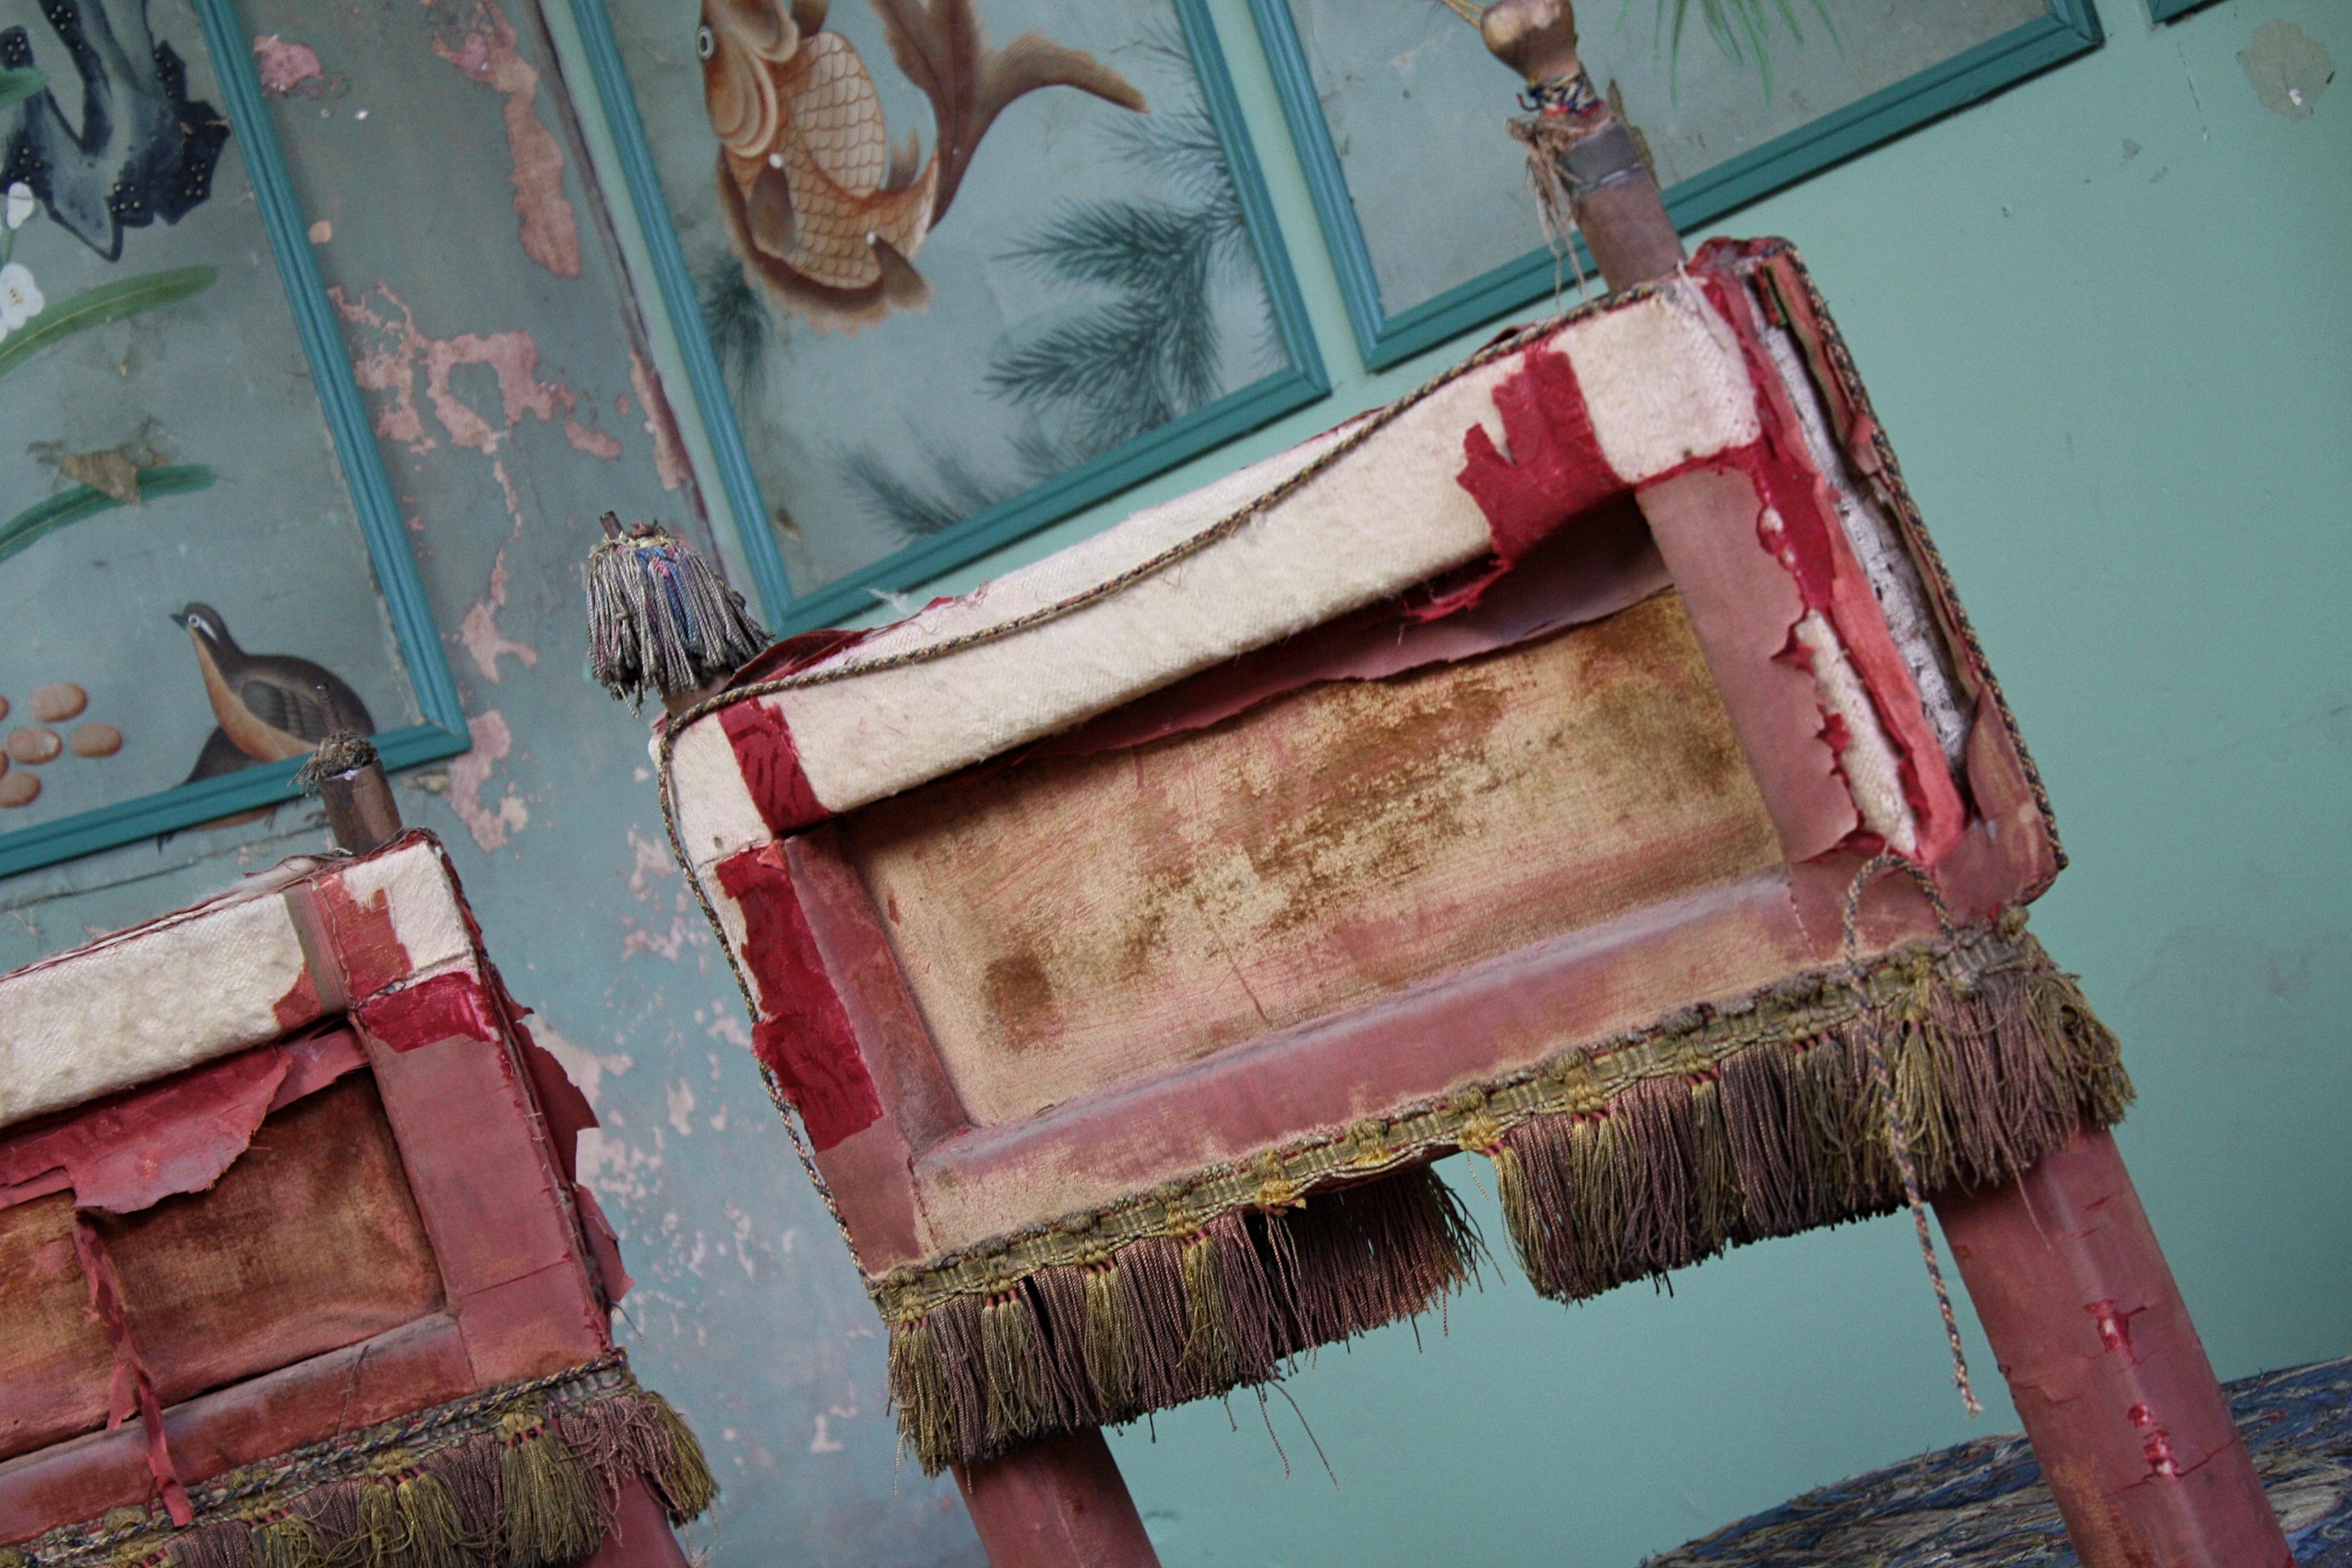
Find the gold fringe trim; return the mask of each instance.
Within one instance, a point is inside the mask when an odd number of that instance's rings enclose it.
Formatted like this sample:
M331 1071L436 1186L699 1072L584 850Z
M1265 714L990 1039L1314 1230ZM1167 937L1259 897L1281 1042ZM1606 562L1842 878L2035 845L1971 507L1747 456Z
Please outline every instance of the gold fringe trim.
M1483 1247L1451 1192L1423 1167L1322 1194L1288 1212L1222 1214L1181 1237L1144 1237L1096 1266L1046 1268L992 1297L953 1296L922 1317L893 1325L889 1355L890 1389L904 1436L925 1470L995 1455L1049 1432L1128 1421L1146 1413L1274 1379L1299 1354L1423 1310L1471 1279Z
M197 1522L184 1531L143 1509L118 1509L91 1523L63 1528L0 1552L0 1568L562 1568L595 1552L606 1537L621 1487L641 1477L678 1524L707 1510L718 1489L698 1443L668 1402L635 1383L618 1352L583 1368L499 1389L250 1466L192 1489Z
M926 1470L990 1457L1050 1431L1121 1422L1186 1401L1272 1381L1302 1353L1428 1309L1474 1277L1480 1243L1429 1161L1461 1149L1490 1158L1517 1258L1541 1293L1569 1300L1695 1263L1740 1243L1891 1211L1903 1204L1884 1099L1868 1073L1863 1030L1879 1028L1895 1077L1896 1111L1928 1191L1996 1184L2020 1173L2085 1127L2112 1126L2132 1097L2114 1038L2011 912L1998 924L1881 955L1856 979L1842 969L1804 976L1734 1003L1693 1008L1600 1046L1565 1052L1530 1069L1162 1187L1147 1198L1022 1234L880 1281L875 1293L891 1330L890 1383L903 1436Z

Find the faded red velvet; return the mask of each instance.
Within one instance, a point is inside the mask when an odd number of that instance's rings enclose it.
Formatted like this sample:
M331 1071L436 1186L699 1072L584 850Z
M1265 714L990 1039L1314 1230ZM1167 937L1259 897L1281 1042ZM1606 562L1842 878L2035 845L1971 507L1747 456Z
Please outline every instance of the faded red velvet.
M191 1502L174 1468L166 1437L162 1408L151 1376L131 1339L119 1278L100 1236L84 1215L77 1211L72 1221L72 1237L79 1267L88 1284L92 1313L113 1351L115 1360L106 1430L112 1431L135 1415L140 1419L146 1436L146 1464L173 1523L184 1527L194 1522Z
M722 859L716 868L720 887L740 907L745 923L744 956L759 994L761 1015L753 1028L753 1048L802 1115L814 1147L824 1151L877 1121L883 1112L879 1098L785 867L781 846L772 844Z
M407 1050L459 1037L489 1043L499 1038L500 1018L493 997L473 974L455 970L370 998L356 1008L355 1018L367 1034L395 1050Z
M1496 387L1494 398L1504 426L1507 455L1498 449L1484 426L1474 424L1463 437L1466 462L1457 478L1487 519L1497 560L1507 565L1571 517L1629 488L1603 458L1571 361L1560 351L1545 345L1524 353L1520 369Z
M0 1139L0 1208L53 1192L72 1191L77 1207L124 1215L140 1211L170 1195L205 1190L243 1153L268 1113L327 1085L361 1064L362 1058L349 1034L335 1030L324 1036L248 1050L76 1110Z
M780 836L826 819L833 814L817 798L802 768L787 724L779 710L765 702L754 700L736 702L719 710L718 715L755 805L772 833ZM733 679L736 686L784 678L862 640L868 633L827 630L798 635L764 651Z

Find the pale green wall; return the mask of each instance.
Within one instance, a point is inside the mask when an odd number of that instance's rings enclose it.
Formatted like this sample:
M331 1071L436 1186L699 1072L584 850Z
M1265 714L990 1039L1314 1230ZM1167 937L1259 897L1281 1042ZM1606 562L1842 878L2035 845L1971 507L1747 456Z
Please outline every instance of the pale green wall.
M2101 0L2104 48L1738 216L1722 231L1791 237L1819 274L2051 789L2074 867L2036 910L2035 928L2122 1035L2143 1097L2120 1140L2222 1375L2352 1352L2352 87L2339 81L2298 121L2262 109L2236 57L2263 21L2288 18L2352 63L2352 8L2336 0L2229 0L2161 28L2132 0ZM1672 1300L1637 1287L1571 1310L1537 1300L1514 1271L1454 1308L1449 1331L1389 1330L1289 1383L1340 1481L1335 1492L1280 1398L1273 1415L1294 1472L1286 1479L1252 1401L1184 1410L1113 1442L1169 1566L1476 1562L1622 1565L1806 1488L2015 1421L2004 1398L1970 1424L1948 1384L1939 1329L1906 1223L1898 1218L1754 1248L1677 1277ZM1232 63L1336 378L1335 400L938 585L956 590L1399 392L1465 350L1460 343L1381 378L1361 374L1261 61L1235 47ZM1444 1167L1501 1244L1483 1161ZM1244 0L1211 0L1230 37L1247 37ZM1979 1384L2000 1381L1971 1326Z
M2169 29L2150 29L2135 0L2101 0L2106 47L1738 217L1734 228L1794 237L1818 268L2047 776L2075 860L2036 923L2125 1037L2145 1096L2122 1139L2225 1373L2352 1352L2346 1046L2352 668L2338 605L2352 589L2352 86L2339 83L2297 122L2261 110L2234 58L2265 20L2290 18L2352 61L2352 8L2342 0L2227 0ZM606 1117L589 1171L640 1284L622 1330L643 1375L688 1412L728 1488L715 1525L693 1532L719 1567L934 1568L979 1561L951 1488L893 1465L878 1327L760 1090L725 974L666 862L640 725L583 680L577 565L599 510L680 517L692 498L665 488L633 405L626 272L645 276L630 236L604 230L560 47L512 0L521 58L541 72L531 109L559 137L588 265L556 278L518 247L503 93L463 76L434 45L471 13L464 0L361 10L243 0L249 23L316 46L348 92L280 106L305 213L333 219L326 277L429 342L517 333L623 444L607 458L501 401L487 370L460 371L452 390L499 434L493 450L386 442L387 465L481 751L403 781L403 809L448 840L496 957ZM1775 1244L1570 1312L1535 1300L1512 1276L1454 1305L1450 1333L1390 1331L1290 1384L1342 1481L1335 1494L1280 1399L1287 1480L1250 1403L1181 1412L1115 1441L1170 1565L1528 1563L1615 1568L1800 1489L2008 1421L2002 1407L1971 1429L1946 1383L1938 1330L1906 1228L1898 1221ZM192 832L0 882L0 966L13 966L188 900L324 837L304 810L266 823ZM1242 0L1212 0L1339 391L1297 416L936 586L959 589L1390 395L1458 353L1363 377ZM1464 1161L1448 1167L1502 1234Z

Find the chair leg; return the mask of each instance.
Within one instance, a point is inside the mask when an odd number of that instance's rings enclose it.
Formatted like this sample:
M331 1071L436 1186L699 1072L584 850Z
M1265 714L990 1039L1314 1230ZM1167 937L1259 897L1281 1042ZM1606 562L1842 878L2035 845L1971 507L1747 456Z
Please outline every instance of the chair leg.
M2084 1568L2291 1568L2292 1555L2230 1415L2227 1404L2111 1136L2084 1133L2013 1184L1982 1193L1940 1196L1936 1205L1965 1281Z
M1159 1561L1100 1430L1090 1427L1043 1439L999 1459L956 1467L957 1479L992 1568L1159 1568Z
M641 1479L624 1485L617 1499L614 1521L602 1548L581 1563L580 1568L687 1568L687 1562L664 1509Z

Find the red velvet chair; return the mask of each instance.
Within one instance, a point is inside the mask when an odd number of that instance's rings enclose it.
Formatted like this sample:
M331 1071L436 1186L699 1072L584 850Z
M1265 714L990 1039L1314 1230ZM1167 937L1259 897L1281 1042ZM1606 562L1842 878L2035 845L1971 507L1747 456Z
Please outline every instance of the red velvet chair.
M292 861L207 901L0 978L0 1562L20 1568L166 1563L181 1568L570 1563L676 1568L684 1562L670 1527L708 1506L711 1480L692 1436L659 1396L636 1385L609 1331L610 1307L629 1283L593 1198L572 1180L574 1140L593 1115L550 1055L535 1045L490 962L439 844L419 832L365 856Z

